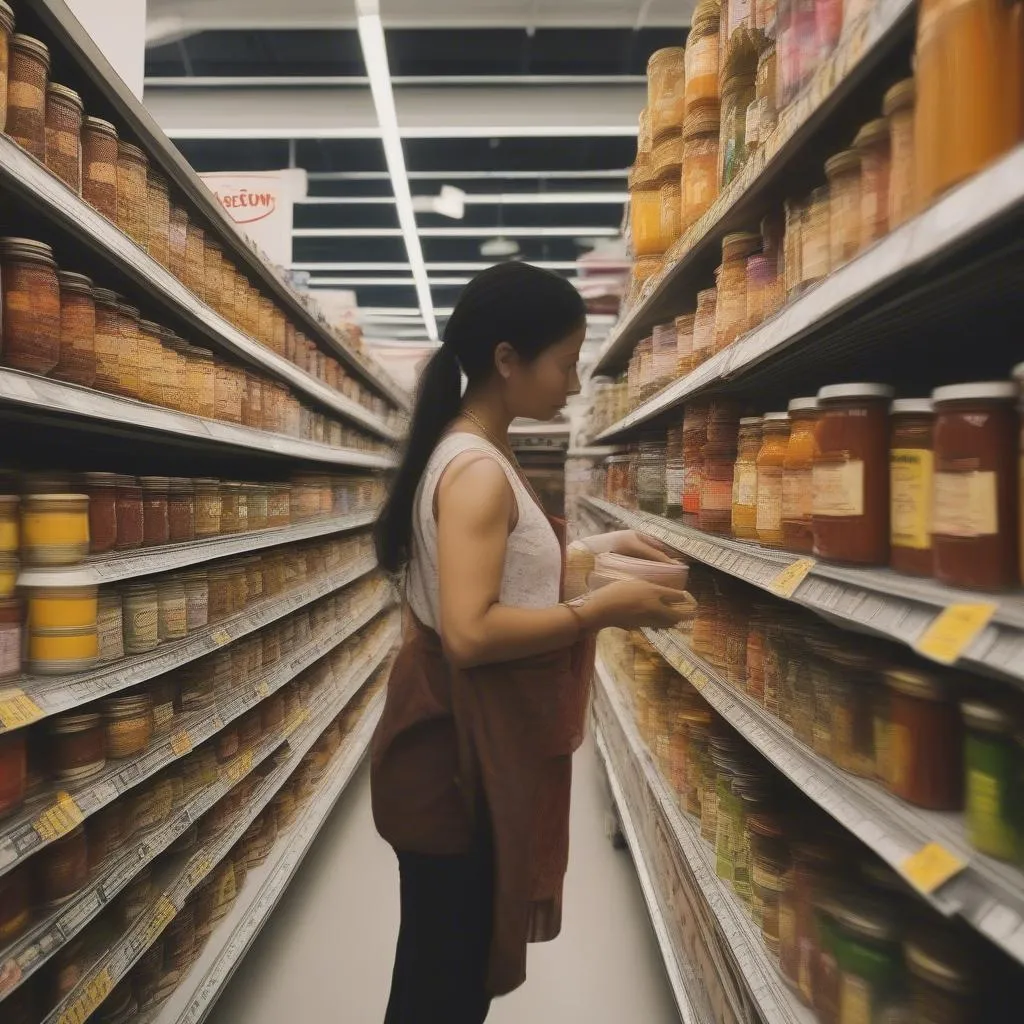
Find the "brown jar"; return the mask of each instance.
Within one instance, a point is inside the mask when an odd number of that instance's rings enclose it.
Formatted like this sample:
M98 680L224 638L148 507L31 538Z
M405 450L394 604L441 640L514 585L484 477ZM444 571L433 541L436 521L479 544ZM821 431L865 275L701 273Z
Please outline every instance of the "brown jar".
M96 712L73 711L57 716L48 722L49 751L47 760L53 777L63 782L79 783L100 773L106 765L105 740L101 715Z
M862 127L854 141L854 149L860 155L861 169L861 250L884 236L888 231L890 164L890 141L888 119L883 117L869 122Z
M18 33L11 38L9 52L8 93L6 134L41 162L45 160L46 138L46 91L50 66L49 48L37 38Z
M200 539L221 535L222 530L222 501L220 489L220 481L214 478L199 478L194 481L195 501L195 536Z
M82 194L82 165L81 138L84 110L83 102L78 93L68 87L51 82L47 88L45 161L48 168L77 194Z
M146 247L148 236L147 206L149 201L148 182L148 160L144 152L138 147L122 140L118 144L117 187L117 225L141 246Z
M859 564L884 565L889 561L889 476L887 469L889 440L888 407L893 391L887 385L858 383L823 387L818 393L819 413L816 429L817 450L812 471L814 554L822 558Z
M196 346L190 346L189 354L191 358L189 365L189 391L194 396L195 406L189 410L195 415L207 418L214 418L216 406L215 393L216 363L214 356L209 350Z
M147 179L148 202L147 213L147 232L146 247L150 255L165 267L169 267L170 225L171 210L168 181L164 176L150 168Z
M172 478L169 482L169 504L168 508L169 524L169 543L177 543L195 540L195 496L193 482L188 478Z
M29 863L23 863L8 873L0 877L0 943L6 945L20 936L28 926L32 918L32 903L33 889ZM13 996L8 996L4 1005L6 1023L9 1010L8 1003L22 990L18 990ZM33 1014L26 1020L32 1024L39 1019L38 1014ZM13 1021L17 1024L21 1024L18 1014L14 1012Z
M102 702L107 756L114 759L128 758L141 753L147 749L153 736L154 729L152 699L147 692L110 698Z
M48 374L59 363L60 349L61 305L57 269L50 246L30 239L8 237L0 239L0 260L2 264L3 286L2 317L3 321L2 360L7 367L43 375Z
M183 639L188 635L187 620L187 599L184 583L180 575L160 576L157 584L158 600L158 635L161 643Z
M27 769L27 755L26 730L22 729L0 734L0 821L21 807L25 796ZM0 678L3 678L3 662L6 658L4 629L5 625L5 606L13 606L15 611L20 611L15 601L0 601ZM0 921L0 936L3 932L3 925ZM17 651L20 656L20 644Z
M56 379L88 387L94 385L96 374L95 339L96 314L91 280L82 274L60 271L58 277L61 309L60 350L58 363L51 375Z
M1017 388L1012 382L995 381L953 385L936 389L932 394L936 416L934 434L934 515L931 527L935 577L948 585L993 590L1005 589L1018 583L1018 525L1017 462L1018 419L1015 407Z
M890 439L890 564L896 571L923 576L932 576L932 543L931 528L933 497L933 433L935 420L932 401L928 399L896 399L890 409L891 430Z
M131 655L147 653L159 645L159 612L158 591L156 585L145 583L126 585L123 596L123 624L125 653Z
M88 843L84 826L80 825L65 836L44 849L37 855L38 865L37 883L39 898L48 908L62 904L87 884L89 875Z
M143 546L154 546L167 544L169 540L169 477L148 476L140 478L143 495Z
M10 67L10 45L15 25L14 12L7 3L0 0L0 131L4 130L6 123L8 103L8 82ZM0 941L3 941L2 928L0 928Z
M117 541L117 474L96 472L83 474L81 481L81 490L89 496L89 529L90 555L104 554L115 549Z
M117 535L116 550L126 550L140 548L143 544L143 508L142 489L135 477L120 474L117 478L117 511L116 515Z
M122 331L121 316L119 310L120 298L114 291L96 287L93 291L95 319L94 349L96 361L96 372L94 384L97 389L113 394L117 394L118 384L118 353Z
M241 522L240 515L241 485L237 482L222 482L220 486L221 508L220 530L222 534L232 534L242 532L244 528Z
M244 373L237 367L215 356L215 381L214 385L215 403L214 418L233 423L242 423L242 393L244 389Z
M200 300L206 301L207 297L205 254L206 250L205 233L203 229L189 220L187 228L185 270L183 282Z
M108 121L92 116L85 118L82 131L82 197L111 221L116 222L117 214L117 165L118 139L116 127Z
M224 260L223 250L219 243L211 237L206 237L204 244L204 275L206 300L220 315L226 315L226 311L233 305L233 282L227 278L227 267ZM230 303L226 300L230 295Z
M168 253L167 266L171 273L180 281L184 281L187 253L188 215L186 210L172 201L169 208L168 241Z

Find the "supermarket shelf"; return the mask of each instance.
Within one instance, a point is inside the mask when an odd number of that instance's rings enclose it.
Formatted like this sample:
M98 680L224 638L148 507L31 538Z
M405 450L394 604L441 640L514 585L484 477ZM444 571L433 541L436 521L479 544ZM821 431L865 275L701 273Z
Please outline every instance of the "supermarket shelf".
M366 755L372 734L382 710L384 693L376 697L347 741L328 777L294 825L286 842L280 842L264 864L248 873L245 886L228 915L218 926L200 957L169 998L157 1011L144 1017L143 1024L199 1024L205 1020L292 880L335 805Z
M0 825L0 875L5 874L59 837L46 823L63 819L78 821L88 817L170 764L183 757L294 678L302 671L336 648L393 603L389 596L381 594L364 610L349 618L332 624L328 634L307 644L287 661L280 662L247 680L245 685L227 694L215 704L178 723L173 733L136 757L113 762L100 776L73 790L48 793Z
M116 118L131 130L150 158L205 218L207 228L212 226L220 243L306 331L335 353L367 382L401 408L409 408L409 398L384 369L342 343L311 313L279 275L250 245L238 231L227 214L143 105L131 92L69 9L64 0L36 0L31 7L55 39L68 50L73 59L116 113ZM0 171L6 185L22 196L32 185L21 185L15 171ZM63 220L68 216L62 209L53 211ZM160 287L157 279L149 278L147 283ZM78 233L83 228L67 224ZM106 117L108 113L92 111Z
M857 569L817 562L789 553L708 534L663 517L627 509L586 495L583 502L610 520L653 536L681 553L780 597L805 607L842 627L874 634L916 649L918 641L944 610L952 605L990 603L997 607L990 621L964 648L956 664L1024 684L1024 596L1018 593L996 594L947 587L929 579L906 576L887 569ZM811 563L808 573L792 592L783 587L779 574L790 566Z
M193 443L211 444L343 466L384 469L395 465L392 457L310 441L221 421L203 418L49 379L5 368L0 370L0 405L8 405L45 414L59 413L116 426L119 431L137 434L140 429L183 438Z
M767 197L775 194L792 165L793 159L815 131L899 42L910 34L915 4L910 0L879 0L865 17L850 26L844 26L844 36L830 58L822 64L799 96L780 115L777 127L700 220L695 223L667 254L665 269L647 284L643 297L627 312L599 351L590 375L596 375L624 365L634 344L658 324L677 312L679 285L698 259L711 256L727 232L749 229L750 222L758 220Z
M201 300L144 249L69 188L9 138L0 134L0 185L39 208L52 220L86 244L101 258L109 261L209 337L249 363L266 371L345 418L388 439L398 437L393 429L357 402L339 393L281 356L246 335Z
M71 587L108 584L117 581L181 568L228 556L247 553L287 543L291 543L353 530L370 525L376 520L377 511L373 510L293 525L166 546L114 553L89 559L83 563L73 566L46 568L31 567L22 569L17 584L22 587Z
M657 877L648 864L648 854L641 841L630 806L616 771L602 733L599 728L595 732L596 745L604 765L624 836L633 858L642 892L645 900L682 1024L697 1024L709 1018L697 1012L690 1000L688 993L693 987L689 979L691 971L678 953L661 907L668 902L659 890Z
M937 910L947 916L959 914L1024 964L1024 876L1018 868L979 854L969 844L962 814L925 811L903 802L874 783L844 772L797 740L785 725L735 688L670 631L643 630L671 667L693 683L712 707L813 801L890 865ZM910 858L935 843L965 866L959 874L938 889L919 886Z
M304 589L267 600L224 621L208 627L177 643L162 645L150 653L126 658L84 673L66 676L25 676L13 686L0 692L0 733L27 725L44 717L62 712L130 687L190 662L263 627L335 590L342 588L371 571L376 565L375 558L368 558L319 579Z
M731 961L720 973L738 980L756 1008L756 1019L766 1024L816 1024L816 1017L786 986L776 963L764 946L760 932L748 915L745 907L729 886L717 877L714 849L701 838L699 825L681 810L645 745L606 667L599 659L595 674L595 711L614 770L619 777L640 777L645 789L644 809L655 814L665 825L665 833L675 841L714 919L715 928Z
M609 446L594 446L572 447L567 450L567 457L572 458L581 458L600 459L614 454L620 450L615 446L607 445Z
M223 858L284 784L327 725L346 705L385 656L386 650L376 660L362 666L343 687L328 686L314 697L314 705L305 716L286 724L277 746L285 739L288 744L287 753L258 786L254 794L225 833L203 845L165 880L161 893L104 954L98 962L91 966L67 996L44 1020L44 1024L68 1024L84 1022L159 936L184 905L188 897ZM238 770L233 780L227 771L228 785L225 792L253 768L243 754L234 763L241 761L244 771Z

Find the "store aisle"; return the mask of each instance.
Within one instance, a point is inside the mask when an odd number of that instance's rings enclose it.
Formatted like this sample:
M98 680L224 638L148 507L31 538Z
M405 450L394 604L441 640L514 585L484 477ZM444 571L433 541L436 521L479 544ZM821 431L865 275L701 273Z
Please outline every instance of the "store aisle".
M211 1015L211 1024L379 1024L383 1019L398 921L397 868L392 852L374 832L370 810L368 772L365 765L341 800L289 889ZM570 870L567 883L564 933L554 943L530 947L529 979L522 989L495 1003L487 1024L618 1024L626 1019L645 1024L670 1024L678 1019L629 854L614 849L605 834L606 795L592 741L577 755Z

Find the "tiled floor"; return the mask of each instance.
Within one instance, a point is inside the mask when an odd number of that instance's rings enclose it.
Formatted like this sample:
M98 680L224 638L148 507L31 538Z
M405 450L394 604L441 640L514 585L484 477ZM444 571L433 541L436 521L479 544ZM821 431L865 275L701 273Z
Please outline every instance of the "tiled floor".
M396 862L390 849L375 833L371 819L367 770L364 766L343 796L287 892L211 1014L212 1024L379 1024L383 1020L398 922L398 883ZM607 799L596 754L590 744L577 755L572 826L572 844L563 934L553 943L530 947L529 980L519 991L495 1002L487 1024L674 1024L678 1019L629 855L612 847L605 834Z

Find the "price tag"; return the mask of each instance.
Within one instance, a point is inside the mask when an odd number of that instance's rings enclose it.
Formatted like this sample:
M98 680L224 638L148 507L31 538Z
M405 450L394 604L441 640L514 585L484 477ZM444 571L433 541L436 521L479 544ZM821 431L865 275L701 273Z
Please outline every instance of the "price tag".
M144 947L149 948L178 912L174 904L166 894L161 894L154 910L145 926L143 938Z
M232 640L230 635L225 629L219 629L212 634L212 638L215 644L219 646L229 643Z
M925 894L930 894L960 872L967 865L964 861L937 843L932 842L926 845L903 861L901 867L902 874L918 889Z
M308 718L308 710L305 708L301 708L293 714L285 724L284 735L288 737Z
M214 862L212 857L208 855L203 857L200 861L193 865L189 873L189 884L193 887L195 886L210 874L214 866Z
M181 757L190 752L193 748L192 740L188 731L183 729L177 731L172 735L171 742L171 748L176 757Z
M696 669L687 676L698 691L702 691L707 686L709 679L704 671L700 669Z
M240 754L227 766L226 773L228 779L232 782L236 782L245 776L251 771L253 763L253 751L249 749Z
M0 725L6 730L24 727L42 718L45 714L40 707L19 688L0 690Z
M84 819L83 813L73 798L67 792L61 792L53 805L39 815L33 823L33 827L43 842L51 842L67 834L80 824Z
M988 624L998 607L997 603L965 603L949 605L937 616L914 645L916 651L926 657L947 665L955 663Z
M804 558L793 562L776 575L770 584L770 589L775 593L784 598L792 598L797 589L814 567L816 563L814 559Z
M269 684L265 681L261 681L255 688L256 695L262 700L269 696L270 691Z
M114 987L109 967L104 967L101 971L86 983L81 993L69 1007L58 1017L58 1024L82 1024L106 998Z

